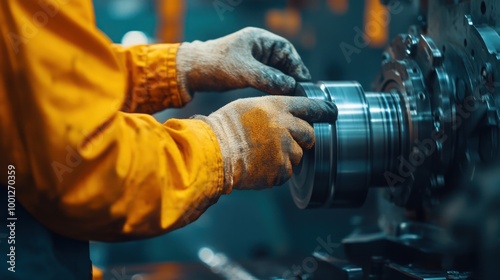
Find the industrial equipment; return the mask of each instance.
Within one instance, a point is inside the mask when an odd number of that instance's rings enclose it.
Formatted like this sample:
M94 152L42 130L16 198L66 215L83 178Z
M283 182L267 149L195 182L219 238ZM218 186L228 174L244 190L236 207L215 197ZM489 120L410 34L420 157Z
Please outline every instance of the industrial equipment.
M334 102L339 110L338 120L331 123L315 124L316 143L313 149L305 154L301 165L295 169L291 182L292 197L299 208L337 208L362 206L369 188L378 187L385 197L381 211L387 213L380 222L381 232L358 233L343 240L345 259L336 259L322 253L314 257L332 268L332 279L498 279L497 267L500 262L500 2L496 0L447 1L421 1L424 17L420 26L412 26L408 33L397 36L382 55L381 68L371 90L366 92L357 82L333 82L301 83L296 94ZM302 275L293 275L299 279L308 277Z

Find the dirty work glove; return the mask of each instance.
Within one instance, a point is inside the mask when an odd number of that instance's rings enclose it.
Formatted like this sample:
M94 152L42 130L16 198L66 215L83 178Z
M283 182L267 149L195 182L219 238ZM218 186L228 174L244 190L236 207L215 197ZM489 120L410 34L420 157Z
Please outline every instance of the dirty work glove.
M247 87L253 87L266 93L280 95L292 95L297 81L310 80L310 75L297 52L291 43L285 39L262 29L249 27L224 37L214 40L210 40L205 42L195 41L191 43L183 43L179 48L176 59L178 81L182 94L190 96L196 91L222 91Z
M221 150L224 163L225 182L224 186L226 191L233 189L259 189L283 184L292 176L292 166L299 164L303 154L303 149L309 149L313 146L315 139L314 130L310 123L315 122L335 122L337 115L337 108L333 103L302 97L272 96L240 99L225 106L208 116L195 116L194 118L203 120L211 126L218 140Z

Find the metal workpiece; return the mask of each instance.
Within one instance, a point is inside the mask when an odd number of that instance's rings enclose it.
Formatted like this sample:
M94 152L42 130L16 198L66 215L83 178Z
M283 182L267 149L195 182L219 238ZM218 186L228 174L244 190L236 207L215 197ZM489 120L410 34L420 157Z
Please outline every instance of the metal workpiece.
M336 151L336 147L334 134L335 130L335 123L333 119L331 123L324 123L314 124L315 139L316 138L314 147L310 150L305 151L302 159L298 166L294 167L293 175L290 181L290 187L294 201L300 209L323 207L324 203L331 195L331 186L334 180L334 172L336 161L334 158ZM296 95L326 101L331 101L330 96L317 85L309 83L302 83L297 85L296 91Z
M325 207L329 208L361 206L365 199L369 186L386 186L385 173L389 171L395 172L398 167L397 156L403 153L408 153L408 146L400 144L408 142L409 132L405 100L401 99L399 93L392 91L387 93L379 92L365 92L357 82L321 82L316 84L306 83L299 84L296 94L335 103L339 112L336 122L315 124L316 143L313 149L305 152L302 163L294 169L294 174L291 180L291 189L296 204L301 208L310 208Z
M291 181L292 196L300 208L326 208L353 207L362 205L370 187L381 187L385 199L379 199L379 232L364 233L344 239L343 244L346 262L316 257L334 267L338 279L357 279L360 270L364 279L498 279L498 259L500 255L500 223L498 207L500 200L499 176L500 162L500 0L472 0L468 1L421 1L425 25L410 27L408 34L397 35L382 54L381 65L370 90L365 92L357 82L335 82L303 83L298 86L297 95L334 102L339 112L337 120L330 123L313 124L317 140L313 149L305 152L303 162L294 171Z
M440 204L441 198L453 190L453 186L466 177L473 180L475 170L480 167L500 163L500 99L498 78L500 74L500 40L498 25L499 4L494 1L474 1L448 4L443 1L430 1L427 28L410 28L412 32L396 36L383 54L380 70L372 85L371 92L365 92L357 82L335 82L303 83L298 86L297 94L336 103L339 110L338 121L327 124L315 124L317 142L313 150L306 153L301 166L297 167L292 178L292 193L297 204L300 208L361 206L369 187L387 187L386 197L395 205L409 209L431 208ZM427 30L424 34L417 30Z

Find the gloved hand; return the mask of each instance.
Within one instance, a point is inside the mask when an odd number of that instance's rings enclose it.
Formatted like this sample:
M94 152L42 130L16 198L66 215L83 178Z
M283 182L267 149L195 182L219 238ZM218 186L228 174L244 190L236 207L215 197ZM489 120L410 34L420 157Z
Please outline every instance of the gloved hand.
M254 28L246 28L237 32L221 38L204 42L197 41L181 44L177 53L176 61L178 82L183 95L192 95L196 91L222 91L247 87L253 87L269 94L284 95L292 95L297 81L311 80L310 74L292 44L285 39L262 29Z
M315 139L313 128L310 123L315 122L332 122L336 120L337 114L337 108L333 103L302 97L267 96L263 97L239 99L225 106L208 116L195 116L194 118L203 120L211 126L219 142L224 163L225 183L224 190L239 189L258 189L280 185L287 181L292 176L292 166L299 164L303 154L303 149L309 149L313 146Z

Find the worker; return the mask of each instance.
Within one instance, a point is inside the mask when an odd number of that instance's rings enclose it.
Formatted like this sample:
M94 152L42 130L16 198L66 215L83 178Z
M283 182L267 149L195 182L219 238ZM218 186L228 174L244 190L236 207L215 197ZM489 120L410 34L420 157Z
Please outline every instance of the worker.
M310 79L310 75L293 46L283 38L258 28L247 28L217 40L177 44L140 45L126 48L114 44L96 27L91 0L41 0L37 1L0 1L0 117L2 185L0 220L8 224L0 233L7 232L0 240L0 279L91 279L88 241L126 241L157 236L181 227L195 220L223 194L228 194L235 189L261 189L283 184L291 175L293 166L300 162L304 149L310 149L314 142L313 122L333 121L338 111L334 104L300 97L282 96L292 94L298 80ZM194 92L230 90L252 86L273 96L236 100L208 116L195 116L189 119L172 119L160 124L150 114L171 107L182 107L192 99Z

